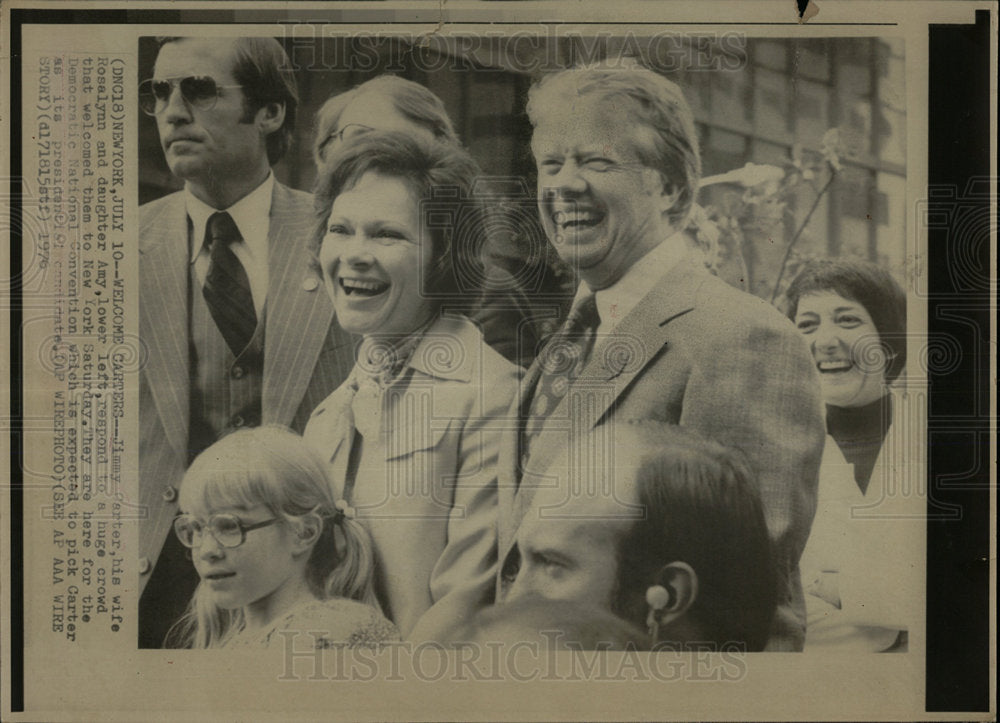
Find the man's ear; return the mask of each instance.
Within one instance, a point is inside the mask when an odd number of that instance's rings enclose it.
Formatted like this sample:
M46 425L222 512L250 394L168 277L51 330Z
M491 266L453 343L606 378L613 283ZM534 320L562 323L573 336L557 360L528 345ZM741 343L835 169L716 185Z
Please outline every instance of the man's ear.
M265 137L281 128L284 122L285 116L285 107L284 103L272 102L266 104L259 108L255 116L255 123Z
M295 535L294 546L294 550L296 554L310 551L318 539L322 531L324 522L322 518L315 512L310 512L296 519L294 523L293 530Z
M695 570L685 562L675 561L664 566L660 571L655 582L667 590L668 596L666 603L660 610L659 621L661 626L666 625L684 615L696 600L698 593L698 579Z

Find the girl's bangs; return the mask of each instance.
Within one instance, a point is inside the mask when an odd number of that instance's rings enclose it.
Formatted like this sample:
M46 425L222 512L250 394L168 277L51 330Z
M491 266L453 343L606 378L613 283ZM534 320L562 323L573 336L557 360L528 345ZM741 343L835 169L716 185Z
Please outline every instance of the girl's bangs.
M287 430L263 427L235 433L221 440L200 455L190 467L184 479L180 493L182 508L187 511L196 505L208 510L227 508L250 508L265 504L275 515L295 509L309 510L321 502L327 487L325 471L312 450L300 437Z
M274 509L276 504L271 485L265 477L267 470L255 469L247 469L244 463L235 468L226 468L221 466L213 469L200 468L185 478L181 491L183 506L200 505L206 510L215 510L229 508L249 509L262 504Z

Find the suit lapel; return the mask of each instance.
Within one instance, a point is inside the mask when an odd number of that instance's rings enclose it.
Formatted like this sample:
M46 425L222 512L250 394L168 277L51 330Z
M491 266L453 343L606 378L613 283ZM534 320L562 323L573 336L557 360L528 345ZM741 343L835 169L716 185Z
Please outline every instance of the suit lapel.
M168 441L182 459L187 460L189 399L189 364L187 302L189 264L188 241L188 223L182 195L178 192L142 232L141 274L140 335L147 352L145 374Z
M269 285L266 305L265 364L262 395L263 417L265 422L289 425L304 397L333 320L333 309L316 272L310 267L311 253L309 246L313 231L313 217L311 205L280 184L275 182L269 228Z
M580 378L607 384L613 383L611 394L598 397L598 402L587 406L586 428L595 426L611 405L654 358L664 352L671 332L670 322L694 309L696 293L708 273L703 268L687 260L679 263L666 274L607 337L599 340Z
M351 399L353 395L345 386L341 386L319 405L310 418L306 439L322 452L323 461L329 465L328 472L336 496L342 496L345 484L349 454L348 444L354 433L354 427L351 422L352 414L350 408Z
M580 416L574 415L574 434L583 433L597 425L612 405L651 361L669 349L670 322L695 308L696 293L708 273L694 262L683 261L670 270L606 338L599 339L586 366L574 386L579 392L585 384L593 386L588 392L591 398L582 407ZM548 429L544 427L532 444L531 460L512 501L509 525L502 525L501 552L505 555L538 487L553 483L546 476L549 466L562 454L566 454L567 433L565 429ZM566 405L570 403L571 393L566 395L548 419L567 417ZM522 404L529 388L527 379L537 379L540 372L536 362L529 373L522 391Z

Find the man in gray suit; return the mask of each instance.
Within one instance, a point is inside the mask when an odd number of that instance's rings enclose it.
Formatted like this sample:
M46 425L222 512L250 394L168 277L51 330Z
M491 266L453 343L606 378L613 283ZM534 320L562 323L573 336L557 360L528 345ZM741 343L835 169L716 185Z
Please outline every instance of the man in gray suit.
M581 281L570 317L526 375L520 406L521 431L511 435L505 452L510 462L500 470L500 557L505 567L497 583L502 597L520 562L515 537L526 514L539 515L531 503L538 488L562 488L567 503L581 481L570 471L589 460L585 434L599 423L648 419L687 426L706 437L744 452L757 482L775 555L778 613L767 649L794 650L802 648L805 622L798 563L815 512L817 474L824 437L817 373L793 327L767 303L733 288L712 275L692 255L692 245L684 230L701 172L694 120L678 86L649 70L633 67L573 69L546 77L529 94L528 113L534 128L531 144L538 170L538 201L543 227L557 251L576 271Z
M140 208L140 334L149 356L140 374L140 501L147 515L140 524L140 647L160 647L169 628L184 610L198 578L172 533L178 488L187 465L203 449L232 429L264 423L283 424L301 430L313 407L344 381L353 363L352 340L333 323L333 309L310 265L309 241L313 231L312 197L277 183L271 169L288 148L294 129L298 93L289 61L278 41L270 38L162 38L152 78L140 84L140 107L156 119L161 145L171 171L184 181L184 189Z

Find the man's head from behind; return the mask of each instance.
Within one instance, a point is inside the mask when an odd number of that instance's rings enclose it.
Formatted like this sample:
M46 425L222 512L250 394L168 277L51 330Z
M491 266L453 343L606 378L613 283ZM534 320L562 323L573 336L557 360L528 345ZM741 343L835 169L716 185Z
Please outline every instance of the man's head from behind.
M678 86L654 72L634 65L625 67L588 67L563 71L543 78L529 93L527 112L534 128L532 148L538 170L538 202L544 228L559 254L576 267L591 286L612 284L628 268L671 233L683 228L696 192L701 170L695 125L690 110Z
M253 175L280 160L289 147L293 135L298 99L295 78L284 50L274 38L161 38L152 81L144 85L146 103L155 116L167 162L173 172L188 181L205 187L224 178Z
M532 595L602 606L634 625L647 627L651 608L647 596L651 588L662 587L657 614L659 643L709 642L719 646L734 644L758 651L766 644L776 603L776 589L763 510L751 476L738 453L678 426L652 422L610 422L581 440L588 459L585 466L598 480L597 488L568 492L569 484L538 490L517 534L517 547L504 566L508 602Z

